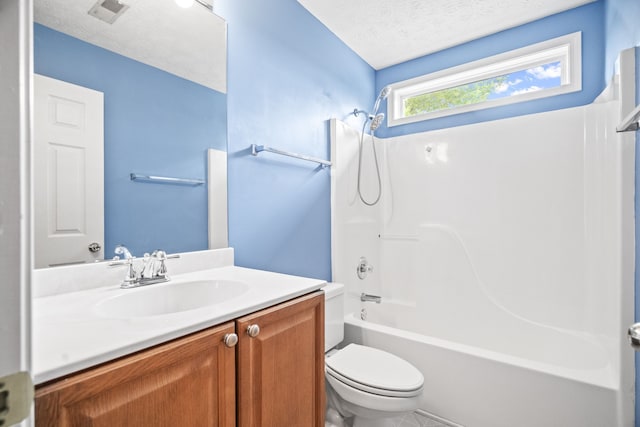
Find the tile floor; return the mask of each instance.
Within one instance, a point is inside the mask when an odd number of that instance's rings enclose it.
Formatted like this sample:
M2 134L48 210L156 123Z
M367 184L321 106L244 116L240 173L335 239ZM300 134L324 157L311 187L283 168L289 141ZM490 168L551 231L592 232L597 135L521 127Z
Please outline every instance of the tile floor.
M450 427L450 425L441 422L418 413L412 413L407 415L406 415L401 419L398 422L395 427Z
M454 423L447 423L416 412L417 413L411 413L404 416L387 420L388 425L391 427L465 427ZM346 419L344 426L351 426L351 419ZM335 425L328 422L324 426L333 426Z

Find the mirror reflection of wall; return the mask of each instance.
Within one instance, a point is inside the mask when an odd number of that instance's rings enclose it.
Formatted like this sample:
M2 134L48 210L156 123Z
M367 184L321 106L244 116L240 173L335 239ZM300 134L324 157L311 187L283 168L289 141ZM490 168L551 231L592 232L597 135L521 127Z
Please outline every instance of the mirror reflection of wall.
M222 75L205 81L198 74L211 75L216 72L194 72L202 65L210 65L206 50L194 43L193 60L171 49L175 43L162 44L162 40L153 40L153 36L169 29L163 28L152 31L144 27L162 24L154 15L139 23L136 37L152 37L146 44L161 44L160 49L168 57L188 71L174 70L166 71L53 29L38 22L48 21L44 16L52 8L50 0L36 0L34 32L34 72L39 74L102 92L104 96L104 258L111 258L116 245L125 244L136 257L159 248L171 253L206 249L208 245L207 226L207 185L189 186L133 182L130 173L136 173L207 180L207 149L212 148L226 151L227 120L226 111L226 52L215 52ZM116 30L129 18L136 18L133 13L138 6L148 4L148 0L136 0L112 25L96 20L86 38L96 37L95 33ZM96 2L83 0L63 2L68 9L73 2L88 10ZM223 24L222 36L226 39L225 22L216 16L215 21ZM212 14L207 9L189 11L198 14ZM189 40L181 41L182 49L189 49ZM211 41L211 49L219 49L220 43ZM87 16L87 11L78 9L77 15ZM184 74L187 78L178 76L174 72ZM70 20L75 14L68 14Z

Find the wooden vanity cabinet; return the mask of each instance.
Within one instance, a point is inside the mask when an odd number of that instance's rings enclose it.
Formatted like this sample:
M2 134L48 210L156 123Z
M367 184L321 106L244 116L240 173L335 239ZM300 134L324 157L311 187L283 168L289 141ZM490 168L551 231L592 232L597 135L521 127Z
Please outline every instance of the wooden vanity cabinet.
M41 427L115 427L210 426L235 427L235 348L224 345L223 336L236 330L232 321L108 363L38 388L36 392L35 403L36 426Z
M36 427L201 427L236 427L236 417L238 427L324 427L324 293L316 292L244 317L104 364L37 387L35 399ZM238 333L237 347L227 347L223 342L225 334ZM258 325L260 332L252 338L247 332L249 325Z
M238 427L324 427L325 398L324 375L324 292L316 292L262 311L237 319L236 327L239 338L237 351ZM255 337L250 337L250 328L258 325L259 331Z

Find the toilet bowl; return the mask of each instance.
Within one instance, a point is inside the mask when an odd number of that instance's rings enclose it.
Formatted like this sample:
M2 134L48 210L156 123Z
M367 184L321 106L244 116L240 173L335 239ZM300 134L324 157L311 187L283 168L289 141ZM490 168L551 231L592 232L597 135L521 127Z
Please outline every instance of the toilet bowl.
M420 371L406 361L397 356L381 350L356 344L349 344L341 349L334 349L344 338L344 320L343 306L344 288L342 284L330 283L325 288L325 370L327 405L326 427L341 427L345 426L362 427L380 427L392 425L391 418L416 410L423 388L424 379Z

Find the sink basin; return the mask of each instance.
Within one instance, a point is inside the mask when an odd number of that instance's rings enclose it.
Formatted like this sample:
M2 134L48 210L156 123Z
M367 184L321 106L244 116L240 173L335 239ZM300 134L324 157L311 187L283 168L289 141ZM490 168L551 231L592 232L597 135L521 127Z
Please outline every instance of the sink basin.
M241 282L225 280L200 280L188 282L170 283L158 285L150 285L128 290L121 294L101 301L94 307L97 314L104 317L121 318L131 318L163 315L197 309L218 304L239 296L248 291L249 286Z

